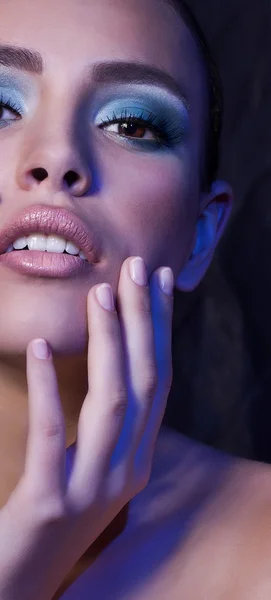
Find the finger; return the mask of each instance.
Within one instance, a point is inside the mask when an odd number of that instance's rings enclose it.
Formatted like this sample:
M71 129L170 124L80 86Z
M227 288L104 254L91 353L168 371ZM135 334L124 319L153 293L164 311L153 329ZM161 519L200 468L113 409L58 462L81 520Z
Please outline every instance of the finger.
M69 483L69 495L75 503L88 503L95 491L102 483L110 463L111 456L121 431L127 406L127 396L125 371L121 335L117 311L109 311L101 307L96 296L96 291L99 286L94 286L89 292L87 304L89 331L88 358L89 389L79 417L75 460Z
M142 285L137 284L131 277L130 268L133 258L129 258L123 265L121 273L118 291L118 302L119 316L122 335L127 377L128 393L128 406L124 424L112 461L112 467L124 460L127 465L133 459L146 425L151 409L157 383L157 370L155 356L154 335L151 311L151 305L147 275L142 272Z
M169 277L172 288L172 293L167 294L162 291L159 284L159 276L164 269L160 267L153 275L150 286L151 308L154 327L154 338L156 362L158 371L158 380L157 387L149 418L143 434L137 454L137 460L140 465L150 465L152 461L152 457L156 441L166 408L168 397L172 383L172 324L174 300L173 292L174 278L171 268L170 270Z
M57 378L50 349L47 344L49 355L44 358L38 358L38 356L45 356L41 354L44 340L32 340L27 349L27 367L26 371L28 388L29 412L29 427L26 452L25 473L24 479L27 479L31 489L43 499L47 500L49 496L53 498L62 498L65 490L65 423L58 388ZM34 352L41 352L36 356Z

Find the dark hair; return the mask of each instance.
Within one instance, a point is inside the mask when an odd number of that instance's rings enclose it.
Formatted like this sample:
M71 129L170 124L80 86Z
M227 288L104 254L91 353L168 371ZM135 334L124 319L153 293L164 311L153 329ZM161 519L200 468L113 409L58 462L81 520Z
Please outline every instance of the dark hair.
M207 41L203 32L191 10L188 6L185 0L167 0L172 6L181 16L186 24L189 28L196 42L203 57L204 66L207 73L208 89L209 117L208 118L203 176L203 187L210 187L211 183L216 179L219 163L219 147L222 127L223 113L224 108L222 84L219 72L217 66L212 57Z

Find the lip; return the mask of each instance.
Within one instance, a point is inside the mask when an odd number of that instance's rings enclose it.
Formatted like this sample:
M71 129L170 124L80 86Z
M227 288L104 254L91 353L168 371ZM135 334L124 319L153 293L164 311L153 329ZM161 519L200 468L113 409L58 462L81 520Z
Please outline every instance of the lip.
M75 275L83 274L89 271L91 267L88 262L76 256L60 253L50 253L52 252L21 250L23 251L16 251L0 255L0 265L2 265L12 269L19 273L26 275L43 277L58 278L68 278Z
M65 209L40 205L36 205L23 211L0 232L0 263L23 273L43 276L60 277L68 277L73 274L85 272L99 260L95 242L93 237L79 217ZM87 260L84 260L77 256L72 255L28 250L17 251L6 253L7 248L19 237L25 236L39 232L49 235L54 234L61 236L67 240L72 242L84 252Z

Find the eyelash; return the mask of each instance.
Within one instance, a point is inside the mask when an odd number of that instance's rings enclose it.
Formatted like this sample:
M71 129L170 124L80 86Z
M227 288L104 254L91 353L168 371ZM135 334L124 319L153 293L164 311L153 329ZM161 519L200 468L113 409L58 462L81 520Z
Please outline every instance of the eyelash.
M5 100L3 95L0 91L0 108L5 108L13 111L14 112L15 112L21 116L21 107L17 105L16 104L16 103L11 100L13 99L9 98L8 100Z
M113 118L107 117L107 119L100 123L99 128L101 128L105 125L112 125L117 123L121 124L126 123L137 124L139 127L142 126L148 129L156 135L156 140L147 140L133 139L137 143L144 142L150 144L154 144L160 147L170 147L178 143L182 140L183 134L179 126L176 126L173 121L168 121L165 119L159 118L151 113L145 118L143 110L140 116L131 113L127 114L126 108L117 119L116 113L113 113ZM123 137L129 141L129 139L119 134L119 137Z
M181 142L183 135L182 129L172 121L168 121L165 119L156 117L154 114L149 113L147 117L144 114L144 110L139 116L132 113L128 114L126 108L118 118L113 111L113 118L108 117L98 126L101 128L106 125L121 124L125 123L136 124L150 130L155 135L156 139L154 140L144 140L129 138L119 134L116 135L134 143L138 143L143 142L161 147L167 147L169 148ZM21 117L21 108L10 98L6 101L0 92L0 108L5 108L11 110L16 113Z

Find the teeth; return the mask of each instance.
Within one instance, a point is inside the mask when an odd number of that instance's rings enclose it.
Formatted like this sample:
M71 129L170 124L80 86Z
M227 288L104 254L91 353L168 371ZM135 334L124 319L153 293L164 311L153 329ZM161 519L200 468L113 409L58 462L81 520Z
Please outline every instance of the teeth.
M45 247L44 249L48 252L52 252L63 253L65 250L66 244L66 240L63 238L59 236L55 235L50 235L47 237L47 241L45 238Z
M13 244L13 247L16 249L23 249L26 245L27 247L27 238L25 237L20 237L22 238L18 238Z
M74 255L78 254L80 252L80 248L79 248L74 244L70 241L69 240L66 244L65 248L67 253Z
M88 260L83 252L83 251L70 241L66 241L63 237L56 235L47 235L39 233L35 233L28 236L21 237L14 241L12 245L10 245L6 252L10 252L14 249L19 250L28 247L29 250L35 250L51 252L62 253L65 251L72 255L79 255L81 259Z
M46 250L47 236L42 234L37 233L32 235L27 236L27 243L29 250L37 250L44 251Z

